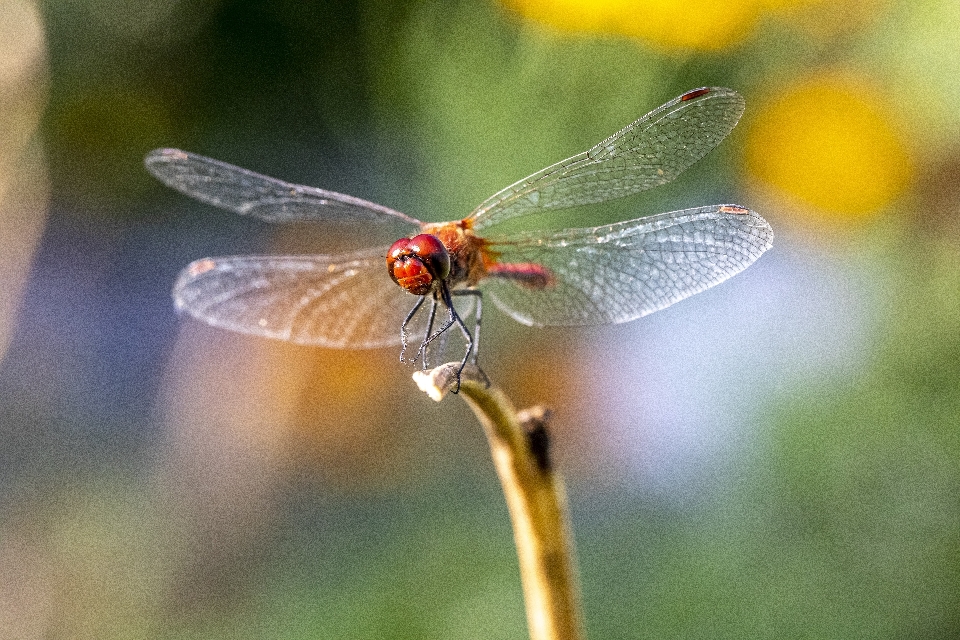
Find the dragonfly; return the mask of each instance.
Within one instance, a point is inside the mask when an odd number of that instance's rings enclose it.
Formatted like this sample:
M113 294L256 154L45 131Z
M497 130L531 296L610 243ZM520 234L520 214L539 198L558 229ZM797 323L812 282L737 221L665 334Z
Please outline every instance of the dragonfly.
M516 321L531 326L578 326L628 322L663 308L720 283L751 265L772 245L773 229L758 213L734 203L699 206L596 227L497 233L503 222L540 214L548 221L551 212L622 198L670 182L718 145L734 129L746 106L741 94L725 87L702 87L680 95L583 152L549 166L497 192L459 221L428 223L376 203L332 191L286 182L178 149L158 149L145 156L146 168L165 184L204 203L269 222L310 222L325 232L346 224L364 239L365 248L328 255L247 255L203 258L184 267L173 288L176 309L215 327L301 344L333 348L401 347L400 360L428 364L428 350L455 325L466 343L455 380L469 362L476 365L483 294ZM463 321L475 308L473 330ZM411 343L420 345L412 358L406 355Z

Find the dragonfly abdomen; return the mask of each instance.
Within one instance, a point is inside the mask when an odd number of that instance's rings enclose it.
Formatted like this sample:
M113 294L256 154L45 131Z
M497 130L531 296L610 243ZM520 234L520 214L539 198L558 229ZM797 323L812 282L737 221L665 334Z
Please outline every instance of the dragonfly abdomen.
M522 287L535 290L544 289L555 285L556 279L551 270L542 265L534 263L499 263L487 267L487 276L510 280Z

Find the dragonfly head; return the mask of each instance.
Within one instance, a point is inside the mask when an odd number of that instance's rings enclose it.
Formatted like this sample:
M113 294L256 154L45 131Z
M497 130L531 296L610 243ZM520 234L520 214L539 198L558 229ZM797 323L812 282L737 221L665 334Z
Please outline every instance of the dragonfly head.
M422 234L409 238L402 238L394 243L387 252L386 263L391 278L403 289L415 295L425 295L433 289L436 282L444 280L450 275L451 261L449 253L444 245L436 236L429 234Z

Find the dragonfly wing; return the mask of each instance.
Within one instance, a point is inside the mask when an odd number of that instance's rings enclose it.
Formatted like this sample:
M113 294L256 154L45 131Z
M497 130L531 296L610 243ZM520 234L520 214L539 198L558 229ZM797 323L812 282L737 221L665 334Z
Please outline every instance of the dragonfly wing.
M288 183L219 161L195 154L175 149L157 149L145 156L145 165L152 174L168 186L203 202L244 215L248 215L270 222L314 221L340 223L363 223L368 231L375 225L385 227L384 232L399 237L412 233L421 226L418 220L384 206L347 195L311 187Z
M477 230L523 215L595 203L628 196L671 181L719 144L736 125L746 106L741 95L731 89L712 87L687 92L644 116L590 149L535 173L491 196L470 215Z
M735 205L714 205L672 212L590 229L571 229L549 234L526 234L499 241L490 238L490 248L499 263L540 265L548 270L547 285L537 288L518 278L488 277L481 285L495 303L519 322L533 326L556 325L590 325L626 322L661 309L721 282L745 269L772 246L773 233L768 223L756 213Z
M373 348L400 344L400 326L417 299L396 285L387 274L384 261L386 248L332 256L238 256L202 259L192 263L182 271L174 287L173 295L177 308L211 325L245 333L303 344L337 348Z

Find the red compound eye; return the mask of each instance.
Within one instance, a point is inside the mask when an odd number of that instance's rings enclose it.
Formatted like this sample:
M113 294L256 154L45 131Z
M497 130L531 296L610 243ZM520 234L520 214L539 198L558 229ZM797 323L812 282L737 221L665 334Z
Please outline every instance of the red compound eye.
M430 234L420 234L410 239L409 246L411 252L422 260L435 278L444 279L448 277L451 269L451 261L447 249L437 237Z
M431 234L421 234L411 238L403 238L395 242L388 251L386 258L387 269L392 279L402 288L416 295L426 295L433 287L434 281L446 278L450 272L450 256L442 242Z

